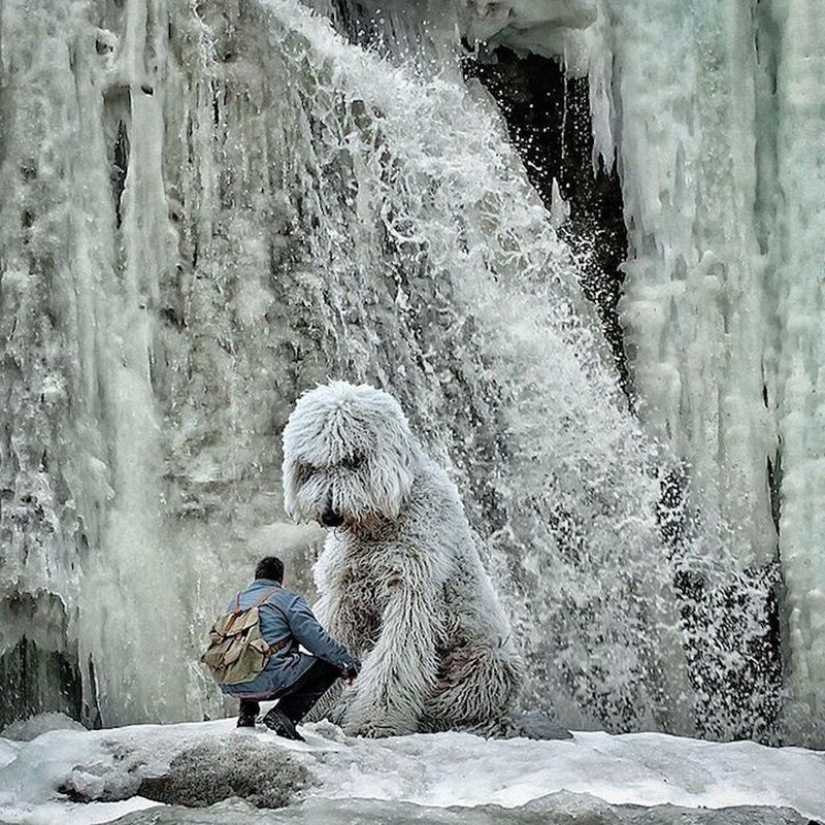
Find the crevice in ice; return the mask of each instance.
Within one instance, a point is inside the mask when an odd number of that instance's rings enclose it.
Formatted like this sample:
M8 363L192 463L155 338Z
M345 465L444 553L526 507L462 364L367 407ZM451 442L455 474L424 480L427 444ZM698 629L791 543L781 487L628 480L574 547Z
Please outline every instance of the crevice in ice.
M781 40L771 3L758 2L754 5L753 38L755 57L755 116L757 127L754 131L756 142L755 158L757 167L756 184L755 229L762 255L769 254L775 229L777 187L778 133L780 97L777 92L779 66L778 45Z
M80 716L74 718L79 718L87 728L96 730L103 727L103 722L99 699L99 684L94 663L93 655L89 654L87 664L87 674L88 686L83 695L82 712Z
M771 514L778 535L780 531L781 509L782 470L781 449L776 450L773 461L769 456L767 462L767 478L770 500Z
M119 228L122 223L121 201L125 186L126 177L128 173L129 143L128 138L128 132L125 122L119 121L117 129L117 134L113 148L113 158L111 166L111 178L116 214L116 224Z
M104 121L109 144L109 177L115 213L116 227L121 228L123 221L123 194L125 190L129 164L130 145L129 134L129 123L131 110L129 89L125 87L117 87L109 90L105 97L104 108Z

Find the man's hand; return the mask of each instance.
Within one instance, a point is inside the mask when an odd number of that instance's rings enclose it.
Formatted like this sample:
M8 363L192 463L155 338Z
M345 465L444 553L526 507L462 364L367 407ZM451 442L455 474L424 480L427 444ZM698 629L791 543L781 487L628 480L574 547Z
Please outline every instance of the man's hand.
M361 668L361 662L355 658L344 663L341 667L342 674L349 684L352 684L360 672Z

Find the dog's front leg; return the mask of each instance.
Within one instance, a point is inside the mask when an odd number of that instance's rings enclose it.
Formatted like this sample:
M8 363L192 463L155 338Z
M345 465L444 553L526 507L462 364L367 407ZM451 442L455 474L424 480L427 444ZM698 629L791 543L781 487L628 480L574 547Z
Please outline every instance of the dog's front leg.
M377 643L366 658L363 669L357 681L357 692L347 712L344 728L348 734L379 737L416 732L426 701L433 689L436 669L435 642L436 636L433 591L399 580L390 583L389 599L383 612L381 630Z

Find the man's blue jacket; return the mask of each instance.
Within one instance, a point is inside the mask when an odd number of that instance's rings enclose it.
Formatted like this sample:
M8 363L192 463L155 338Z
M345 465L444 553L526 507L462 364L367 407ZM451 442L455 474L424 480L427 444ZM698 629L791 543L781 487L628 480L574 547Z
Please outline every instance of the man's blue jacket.
M348 665L360 663L344 646L335 640L325 631L301 596L284 589L277 582L266 579L256 579L240 596L240 609L247 609L253 606L269 591L274 591L259 607L261 633L265 641L271 645L289 638L289 643L271 655L265 669L252 681L233 685L220 685L224 693L238 698L261 699L274 698L296 682L318 658L340 667L343 675ZM298 652L299 643L313 655ZM235 598L226 610L235 610Z

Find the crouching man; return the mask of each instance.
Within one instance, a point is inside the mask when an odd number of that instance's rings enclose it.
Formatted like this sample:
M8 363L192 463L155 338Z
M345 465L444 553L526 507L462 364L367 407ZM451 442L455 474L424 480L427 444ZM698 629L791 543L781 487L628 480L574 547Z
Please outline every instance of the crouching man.
M277 557L265 557L257 564L254 582L234 599L228 609L246 609L259 604L261 634L272 652L264 670L251 681L221 686L223 693L241 699L237 727L254 727L260 710L260 701L277 699L278 703L262 719L263 723L278 735L288 739L305 741L295 727L338 678L354 679L360 671L361 662L325 631L301 596L283 588L284 564ZM303 646L311 655L299 651L299 645Z

